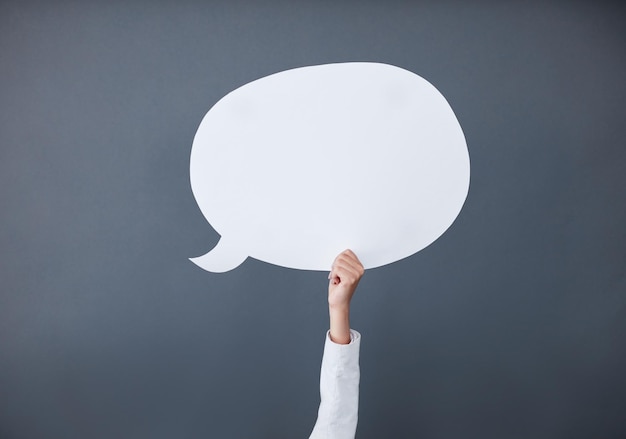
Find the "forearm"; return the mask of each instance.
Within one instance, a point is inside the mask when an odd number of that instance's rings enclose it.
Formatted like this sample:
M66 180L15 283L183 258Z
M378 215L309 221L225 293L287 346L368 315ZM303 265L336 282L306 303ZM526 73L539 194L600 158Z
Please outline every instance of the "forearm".
M347 344L351 342L350 333L350 326L349 315L350 313L349 304L336 305L329 302L330 337L334 343L341 344Z

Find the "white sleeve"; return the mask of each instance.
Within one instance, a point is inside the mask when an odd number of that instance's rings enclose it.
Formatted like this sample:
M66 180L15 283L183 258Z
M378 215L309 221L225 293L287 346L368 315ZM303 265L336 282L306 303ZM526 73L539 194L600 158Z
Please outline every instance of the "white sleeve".
M357 331L351 330L351 342L346 345L337 344L331 341L328 331L326 338L320 376L320 392L321 400L319 408L317 421L309 439L354 439L357 427L360 371L359 366L360 335Z

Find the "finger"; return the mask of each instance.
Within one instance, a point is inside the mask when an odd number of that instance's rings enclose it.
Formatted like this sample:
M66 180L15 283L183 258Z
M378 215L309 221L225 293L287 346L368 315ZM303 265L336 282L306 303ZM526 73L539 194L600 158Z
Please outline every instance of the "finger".
M361 268L363 267L361 262L354 252L352 250L348 249L347 249L338 256L338 258L349 262L350 264L355 266Z
M349 261L342 260L338 260L340 261L337 261L333 268L333 272L338 273L353 273L358 272L358 267Z
M362 274L364 270L363 266L356 256L355 254L349 255L342 254L337 257L333 267L342 267L351 271L354 271Z
M359 260L355 253L350 249L346 249L342 254L354 261L359 261Z

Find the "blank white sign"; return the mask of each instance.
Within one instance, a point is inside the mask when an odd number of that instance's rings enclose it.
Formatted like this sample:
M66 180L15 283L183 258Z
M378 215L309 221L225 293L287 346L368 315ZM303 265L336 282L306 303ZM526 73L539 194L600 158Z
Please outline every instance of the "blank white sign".
M193 193L204 216L221 237L217 246L205 255L191 260L207 271L224 272L236 267L249 257L286 267L310 270L328 270L335 256L346 248L353 249L367 269L388 264L411 255L428 246L447 230L460 212L469 188L470 162L463 132L448 102L434 86L416 74L394 66L378 63L342 63L306 67L280 72L248 83L226 95L204 117L193 141L190 172Z

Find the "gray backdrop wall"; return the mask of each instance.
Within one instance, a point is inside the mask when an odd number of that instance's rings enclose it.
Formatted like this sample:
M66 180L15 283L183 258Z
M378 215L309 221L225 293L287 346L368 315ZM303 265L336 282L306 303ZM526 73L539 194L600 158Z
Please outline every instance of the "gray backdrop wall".
M465 132L473 167L468 201L456 222L440 240L411 258L366 273L353 304L353 326L363 332L359 438L626 438L626 203L625 198L626 10L612 2L520 2L297 1L65 2L2 1L0 7L0 437L4 439L57 438L307 438L314 422L318 403L318 375L326 323L326 273L289 270L253 260L226 274L205 273L186 259L207 252L219 239L200 213L191 193L188 170L192 139L203 115L226 93L254 79L289 68L340 61L382 61L414 71L432 82L449 100Z

